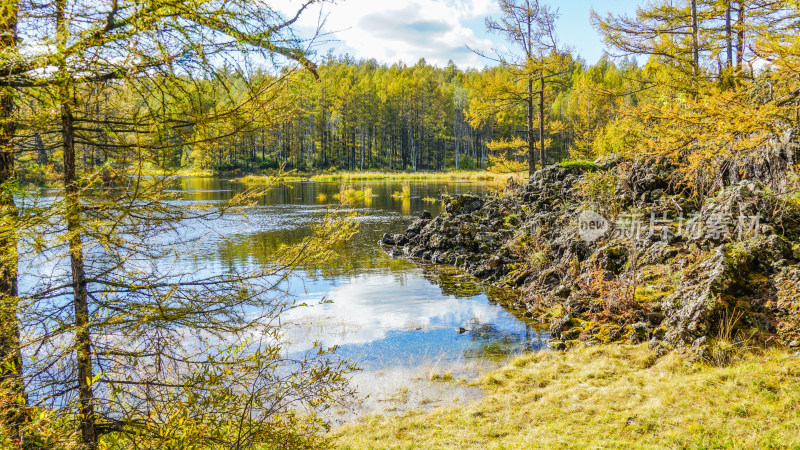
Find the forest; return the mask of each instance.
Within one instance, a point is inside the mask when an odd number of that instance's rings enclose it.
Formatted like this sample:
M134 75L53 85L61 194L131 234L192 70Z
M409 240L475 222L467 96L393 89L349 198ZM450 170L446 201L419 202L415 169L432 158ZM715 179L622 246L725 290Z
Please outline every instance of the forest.
M401 62L392 64L314 50L317 35L300 32L298 19L317 3L336 9L336 1L306 0L288 14L260 0L0 0L0 447L17 449L288 448L417 446L565 445L557 429L569 429L578 447L595 438L600 446L657 446L666 440L678 447L797 446L800 384L797 349L800 345L800 140L800 3L781 0L662 0L642 2L633 16L592 11L586 22L601 36L608 54L589 62L559 39L558 9L543 0L500 0L485 29L508 45L504 51L478 52L487 65L479 69ZM509 363L476 383L492 394L474 407L368 421L332 432L331 419L353 408L359 364L381 359L374 349L401 333L420 333L402 342L481 342L463 355L520 344L502 355ZM422 183L325 186L306 181L287 187L272 176L378 172L383 175L456 171L504 174L503 185ZM587 208L614 227L634 230L588 242L576 230ZM478 309L499 323L442 322L455 311L435 312L426 296L442 300L437 307ZM519 412L541 400L548 425L529 436L531 418ZM415 307L420 319L391 322L404 309L380 309L387 297ZM678 216L717 232L683 239ZM450 372L427 372L416 379L467 387ZM346 322L375 306L376 320L390 330ZM764 222L755 237L732 227L745 216ZM347 336L353 328L374 332L341 345L329 336ZM633 223L641 216L652 225L647 240L637 235ZM334 317L330 330L297 312L316 306L314 321ZM247 185L228 178L263 174L267 183ZM739 395L732 413L717 400ZM435 272L434 265L456 266L459 275ZM336 316L336 292L348 318ZM595 399L594 387L614 389Z
M226 172L240 171L254 173L282 168L304 172L345 170L428 171L487 169L493 156L501 156L521 164L525 159L515 147L492 151L490 144L497 141L521 142L524 112L514 101L508 81L517 77L509 67L463 71L452 64L444 69L429 65L423 60L410 67L400 63L390 66L327 55L317 69L318 78L307 72L292 74L279 82L285 84L279 109L249 122L223 121L216 123L212 145L203 145L207 130L190 127L174 132L168 147L150 165L161 170L193 169ZM643 76L642 69L624 59L618 65L607 58L590 67L567 56L564 72L546 88L548 158L555 163L567 158L590 159L607 151L612 142L602 139L602 132L615 120L622 104L637 104L639 95L627 92ZM223 69L211 79L192 80L193 104L204 105L201 111L181 110L186 103L169 105L175 118L208 113L219 103L240 101L253 84L275 83L279 79L257 72L251 75ZM28 182L39 182L58 173L57 145L47 140L47 130L32 132L32 138L23 144L28 152L20 154L21 177ZM81 163L90 170L116 160L102 143L118 138L121 130L110 127L81 136ZM86 119L106 111L132 107L121 102L126 97L114 95L114 83L97 83L85 92ZM506 92L503 104L494 105L494 92Z
M635 127L647 121L636 113L661 109L665 99L698 100L698 96L715 99L780 82L787 75L766 62L790 56L795 14L779 2L728 3L697 2L694 16L688 7L665 6L642 11L638 22L596 16L592 19L623 58L606 57L591 66L554 41L526 61L506 62L479 70L432 66L421 60L411 67L401 63L389 66L346 56L325 55L314 72L285 70L272 75L256 65L228 61L202 77L178 76L174 90L156 101L150 99L146 108L159 108L165 116L187 118L185 125L163 132L166 141L146 163L153 169L174 170L183 168L221 172L239 171L253 173L282 167L303 172L347 170L429 171L486 169L495 165L500 170L518 169L525 165L527 83L530 76L536 86L538 104L540 76L544 74L543 105L532 110L534 124L542 115L546 164L569 159L588 159L629 149ZM76 91L75 119L97 125L78 128L78 164L87 170L106 165L130 164L123 156L115 154L111 142L128 139L131 130L101 119L113 111L133 111L144 106L136 94L114 80L93 80ZM56 141L44 120L24 124L28 138L20 142L18 155L20 179L35 182L56 178L62 169ZM215 117L213 130L202 122L234 104L246 105L256 89L281 90L268 111L238 111L237 117ZM157 91L162 81L155 77L138 89ZM34 100L26 100L20 107L39 109ZM792 103L793 98L774 98L783 107ZM532 140L542 142L538 128ZM181 64L195 65L188 56ZM657 32L670 25L669 33Z
M163 81L154 76L136 93L112 79L83 83L75 94L74 119L96 125L77 128L78 166L89 171L104 165L130 165L125 155L114 154L112 142L130 139L131 130L105 118L115 111L128 111L143 117L142 108L158 108L165 117L186 118L185 124L159 132L165 140L145 163L152 169L169 170L185 169L253 173L283 168L304 172L344 170L430 171L487 169L494 166L501 171L517 171L526 164L527 117L543 122L542 130L535 129L531 140L544 147L546 164L571 159L587 159L631 149L635 129L648 121L639 113L661 110L666 99L695 101L740 96L749 89L781 84L787 75L766 62L790 56L795 13L780 2L727 3L698 1L695 8L663 6L641 11L638 22L595 16L593 20L622 58L605 57L591 66L555 41L539 47L526 60L506 61L502 54L495 57L503 63L480 70L432 66L421 60L412 66L400 63L391 66L345 56L325 55L314 72L285 69L273 75L252 62L226 61L201 77L183 75L171 80L175 88L143 104L137 94L160 91ZM20 142L17 157L21 180L39 183L56 178L63 169L58 153L59 145L44 119L23 123L27 138ZM219 111L250 104L257 90L276 96L268 111L238 110L236 116L226 116ZM536 108L527 112L529 78L536 86ZM792 96L772 99L784 108L793 102ZM21 108L40 109L34 98L22 102ZM186 53L185 66L199 64ZM214 116L214 129L203 123ZM779 97L780 86L769 94ZM670 26L668 34L658 31Z

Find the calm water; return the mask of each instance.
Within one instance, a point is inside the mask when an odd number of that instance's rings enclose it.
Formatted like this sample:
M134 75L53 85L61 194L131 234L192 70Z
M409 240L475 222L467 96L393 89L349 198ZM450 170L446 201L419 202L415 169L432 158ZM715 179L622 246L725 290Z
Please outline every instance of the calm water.
M350 182L356 188L372 187L373 197L347 209L358 214L359 232L338 256L334 264L323 267L304 267L290 280L289 289L299 302L311 305L291 310L281 318L286 330L285 347L291 354L304 354L317 342L325 346L338 346L337 355L355 361L363 370L353 377L363 398L361 411L389 411L440 405L473 398L477 393L451 383L430 382L431 374L449 374L458 379L495 366L515 353L542 349L544 336L524 321L521 314L505 309L500 305L509 293L490 289L452 268L430 266L390 257L376 244L384 232L401 233L424 208L437 215L442 205L422 202L424 197L438 197L440 193L482 193L488 188L484 184L432 182L411 183L412 199L394 199L391 194L402 189L402 182ZM273 188L243 215L235 215L206 224L185 224L187 235L197 235L196 248L180 261L184 269L200 272L222 273L265 261L280 244L298 242L311 233L311 227L332 208L341 208L334 199L340 184L298 182ZM186 204L228 199L247 188L243 184L212 178L184 178L176 189ZM320 193L327 195L328 201L319 201Z

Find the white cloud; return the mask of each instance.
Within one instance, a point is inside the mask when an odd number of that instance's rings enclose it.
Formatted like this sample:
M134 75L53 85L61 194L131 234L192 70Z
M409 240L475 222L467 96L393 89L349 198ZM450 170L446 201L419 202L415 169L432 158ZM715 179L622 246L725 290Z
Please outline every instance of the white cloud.
M356 277L338 286L326 286L323 292L308 292L301 298L310 304L323 297L332 302L322 305L317 305L295 309L284 313L281 318L286 334L287 349L293 352L307 350L316 341L328 346L368 344L386 338L390 332L429 328L435 323L462 325L474 320L483 323L494 323L504 312L499 305L442 295L440 287L421 277L413 276L401 281L390 275L372 275ZM402 299L386 294L395 291L403 291Z
M482 30L482 25L475 26L475 22L482 22L483 18L496 12L496 2L489 0L398 0L390 2L371 0L342 0L325 6L323 11L328 15L324 30L333 33L335 53L349 52L358 58L376 59L380 62L389 64L400 61L413 65L422 57L429 63L444 66L451 60L462 67L483 67L487 62L466 48L468 47L489 52L495 45L492 41L477 34L475 29ZM299 1L282 0L271 4L288 15L298 10ZM317 23L319 9L304 14L298 25L307 28L314 28Z

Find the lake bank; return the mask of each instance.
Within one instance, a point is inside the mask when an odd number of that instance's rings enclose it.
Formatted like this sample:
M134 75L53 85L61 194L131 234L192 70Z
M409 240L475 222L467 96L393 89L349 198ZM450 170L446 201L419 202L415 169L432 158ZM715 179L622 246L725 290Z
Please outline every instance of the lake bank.
M234 181L250 184L270 184L276 182L293 182L300 181L323 182L338 182L342 183L370 181L407 181L430 182L438 181L463 182L504 182L513 177L524 177L523 173L509 174L503 174L484 171L459 171L437 172L397 172L364 171L360 172L339 172L312 174L305 174L292 172L283 174L268 174L264 175L252 174L237 178Z
M474 383L485 391L486 397L474 403L443 408L428 413L414 412L392 417L370 416L357 425L344 427L332 433L336 445L345 448L570 448L587 446L621 448L796 448L800 443L800 417L796 414L800 399L800 355L777 349L743 352L729 365L715 366L674 353L661 358L645 346L604 346L585 347L566 352L544 352L525 355Z

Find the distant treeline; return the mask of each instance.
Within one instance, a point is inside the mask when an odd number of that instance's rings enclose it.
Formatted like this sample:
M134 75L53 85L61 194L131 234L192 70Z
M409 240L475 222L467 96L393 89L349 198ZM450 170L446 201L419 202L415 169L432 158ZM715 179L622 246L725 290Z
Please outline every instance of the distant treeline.
M636 58L604 58L592 65L560 48L480 70L433 66L422 60L411 66L327 55L312 70L288 69L266 74L258 59L216 67L214 73L198 76L191 69L202 57L180 57L176 74L141 74L136 82L100 81L81 83L73 93L78 171L110 163L168 170L183 168L223 171L262 171L282 167L307 172L346 170L434 171L496 168L510 172L526 168L528 140L543 144L547 164L567 159L592 159L605 153L656 152L679 158L693 148L727 152L756 148L794 117L785 111L797 104L795 72L798 43L796 29L800 19L797 9L779 2L711 1L651 4L632 17L592 15L592 21L612 51ZM20 130L18 168L21 178L58 177L62 172L56 110L39 106L49 97L33 87L29 100L20 100ZM688 158L695 169L702 158ZM539 129L539 116L544 115L543 132Z
M188 101L181 102L174 89L162 106L157 95L147 107L169 109L177 125L168 131L160 130L157 155L148 157L147 165L162 169L190 168L223 171L260 171L282 167L303 171L354 170L460 170L485 169L490 164L491 142L524 140L525 108L523 102L496 102L499 95L509 95L523 80L511 69L502 67L464 71L452 64L442 68L430 65L423 60L412 66L401 64L388 65L328 56L318 69L318 79L308 72L271 76L258 71L248 76L239 71L221 72L213 79L190 79L182 88ZM631 80L641 78L642 69L627 59L617 63L604 59L592 66L570 56L566 69L557 82L546 84L547 114L546 141L550 163L571 157L584 159L600 152L597 138L614 118L621 103L636 104L638 94L614 95ZM142 108L125 100L136 97L113 83L102 83L80 93L85 107L82 119L91 122L94 115L106 121L118 111ZM101 130L83 133L78 147L79 165L87 170L120 158L109 143L123 138L128 131L112 124ZM41 179L41 172L60 173L57 143L47 144L47 130L30 134L22 154L21 175ZM274 110L250 112L251 121L243 122L239 116L227 123L215 116L213 130L202 125L221 105L246 104L255 91L274 98ZM512 160L525 161L525 154L504 148L500 153ZM152 81L154 93L164 88L156 77Z

